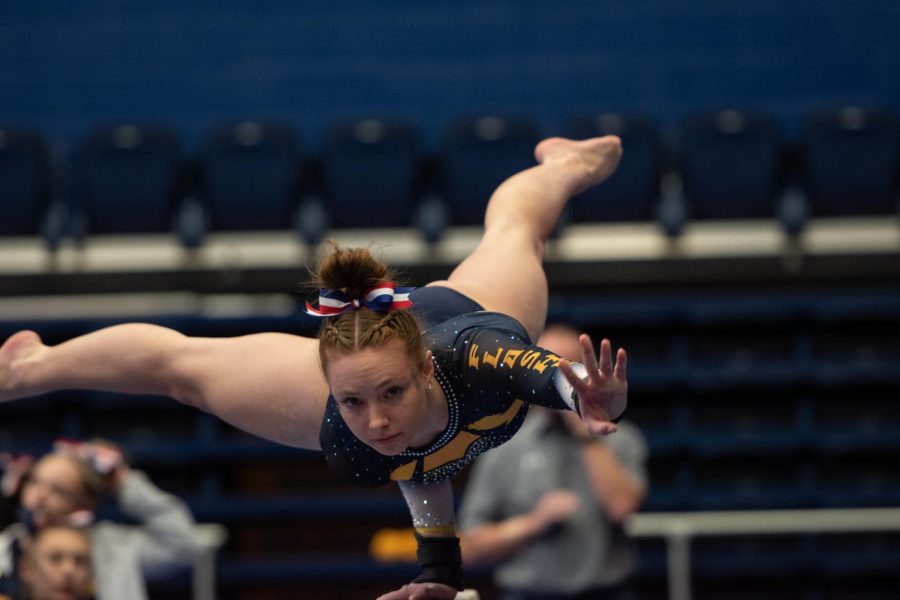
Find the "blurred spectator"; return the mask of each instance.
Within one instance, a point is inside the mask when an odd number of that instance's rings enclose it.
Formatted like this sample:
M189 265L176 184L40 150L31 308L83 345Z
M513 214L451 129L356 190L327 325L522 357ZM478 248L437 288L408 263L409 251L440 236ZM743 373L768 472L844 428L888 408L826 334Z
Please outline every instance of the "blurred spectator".
M43 528L35 534L29 543L25 544L25 550L19 563L19 575L21 582L21 590L19 596L20 600L89 600L93 598L93 589L90 542L88 535L84 530L68 526L51 525Z
M621 527L623 520L639 508L646 494L646 442L637 427L621 421L618 432L602 438L590 435L576 414L532 407L525 424L510 442L483 455L475 465L463 497L460 516L463 564L495 564L494 578L503 600L604 599L624 600L633 596L628 583L636 567L636 549ZM582 357L577 332L568 326L549 326L537 344L575 362Z
M199 549L194 541L194 521L184 502L158 488L142 472L129 468L117 447L101 442L86 443L70 440L56 442L54 450L27 468L27 459L4 456L5 471L1 486L15 507L16 520L0 533L0 592L17 597L21 582L17 567L27 546L37 533L50 526L85 527L90 539L97 600L141 600L147 597L145 578L163 575L179 567L191 565ZM107 492L114 498L122 512L139 524L126 525L103 521L94 523L94 511Z

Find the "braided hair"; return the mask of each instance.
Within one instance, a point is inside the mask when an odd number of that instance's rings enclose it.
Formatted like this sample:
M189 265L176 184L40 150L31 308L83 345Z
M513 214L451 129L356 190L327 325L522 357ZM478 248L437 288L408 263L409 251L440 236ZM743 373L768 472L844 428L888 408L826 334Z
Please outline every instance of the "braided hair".
M319 333L319 355L322 368L326 376L329 357L351 353L368 348L379 348L394 340L402 342L409 357L419 365L423 359L426 349L419 322L410 310L399 310L375 311L364 306L324 320ZM393 281L395 276L389 267L374 257L368 248L344 248L331 241L332 252L322 259L313 275L314 284L321 288L341 291L354 299L362 298L366 291L388 281Z

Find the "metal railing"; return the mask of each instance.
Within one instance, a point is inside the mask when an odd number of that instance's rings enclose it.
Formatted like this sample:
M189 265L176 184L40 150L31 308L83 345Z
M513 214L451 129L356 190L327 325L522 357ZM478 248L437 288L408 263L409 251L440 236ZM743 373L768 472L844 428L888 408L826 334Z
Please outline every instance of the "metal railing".
M216 600L216 557L218 552L227 539L227 531L224 526L217 524L197 524L195 528L195 534L201 550L194 563L192 574L192 593L193 600Z
M626 531L633 538L661 537L665 539L667 550L667 575L670 600L691 600L691 540L696 537L740 535L806 534L811 533L891 532L900 530L900 508L867 508L861 509L763 510L759 511L728 511L673 513L655 513L634 515L625 524Z

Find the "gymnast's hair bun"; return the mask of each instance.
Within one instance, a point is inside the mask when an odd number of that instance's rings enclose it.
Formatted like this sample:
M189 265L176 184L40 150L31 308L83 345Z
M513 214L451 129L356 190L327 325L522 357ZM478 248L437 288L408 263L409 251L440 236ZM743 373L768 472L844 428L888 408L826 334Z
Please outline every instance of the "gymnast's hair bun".
M360 299L370 289L384 282L393 280L393 275L389 268L382 262L374 257L368 248L341 248L336 242L330 241L332 251L321 260L312 278L317 287L332 290L339 290L345 293L352 299Z

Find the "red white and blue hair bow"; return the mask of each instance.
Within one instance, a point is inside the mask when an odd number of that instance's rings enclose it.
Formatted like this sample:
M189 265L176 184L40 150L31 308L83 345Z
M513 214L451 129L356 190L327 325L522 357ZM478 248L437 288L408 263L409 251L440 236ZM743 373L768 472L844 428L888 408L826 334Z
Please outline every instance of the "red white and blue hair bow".
M306 303L306 312L311 315L321 317L333 317L352 310L358 310L361 306L377 312L385 312L391 309L403 309L413 306L408 294L416 288L408 287L397 287L393 282L387 282L366 291L361 299L352 299L346 294L339 290L320 289L318 307L314 306L309 302Z
M63 437L55 440L53 447L54 452L68 455L84 461L95 471L101 475L108 475L119 467L124 464L124 457L120 449L114 446L103 443L86 442L70 438Z

